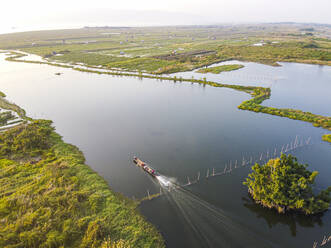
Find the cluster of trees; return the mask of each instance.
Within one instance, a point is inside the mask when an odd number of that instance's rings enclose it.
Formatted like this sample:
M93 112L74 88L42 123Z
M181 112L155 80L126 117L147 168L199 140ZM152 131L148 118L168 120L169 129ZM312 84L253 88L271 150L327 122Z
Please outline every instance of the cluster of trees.
M327 210L329 207L331 199L330 195L331 191L331 186L325 190L316 195L313 192L312 187L319 172L310 172L307 168L308 165L300 164L294 156L282 154L280 158L272 159L264 165L256 164L252 167L253 171L248 177L244 183L248 188L249 193L256 202L268 208L274 208L278 210L278 212L283 213L290 210L303 212L308 215L322 212Z
M14 128L1 134L0 185L0 220L1 226L0 247L28 247L32 248L43 247L119 248L142 247L164 247L163 239L154 227L150 224L136 211L137 203L130 200L121 195L111 191L107 183L103 179L84 164L84 155L75 147L63 142L60 136L54 132L50 121L39 120L20 127ZM37 161L28 157L36 152L42 156Z

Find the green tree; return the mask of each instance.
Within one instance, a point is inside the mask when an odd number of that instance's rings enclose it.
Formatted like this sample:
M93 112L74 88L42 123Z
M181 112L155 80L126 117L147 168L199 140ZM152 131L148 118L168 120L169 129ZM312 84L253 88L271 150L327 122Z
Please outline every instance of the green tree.
M263 165L257 163L252 167L253 171L248 177L244 183L248 188L249 193L257 203L269 208L275 208L278 212L283 213L290 210L300 211L306 214L315 214L327 210L329 207L331 199L330 195L331 187L330 187L316 195L312 192L312 187L319 172L315 171L311 172L305 168L309 165L298 163L297 159L291 155L282 154L280 158L272 159Z

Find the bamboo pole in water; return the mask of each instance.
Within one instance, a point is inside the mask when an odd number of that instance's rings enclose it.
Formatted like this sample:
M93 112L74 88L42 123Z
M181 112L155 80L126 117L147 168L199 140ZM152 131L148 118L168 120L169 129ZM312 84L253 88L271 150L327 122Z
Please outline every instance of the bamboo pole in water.
M306 140L306 145L309 145L311 138L311 136L307 138L309 139Z
M311 141L311 137L306 138L308 139L303 138L299 140L297 135L295 140L287 144L283 144L281 150L280 148L280 153L290 151L289 148L293 150L300 146L308 145ZM227 173L231 173L233 169L232 166L232 161L230 161L229 168L230 166L229 170L227 165L226 163L223 172L217 173L215 173L215 168L212 168L212 172L210 175L209 170L208 168L207 171L206 177L213 176L222 175ZM246 161L244 155L242 158L242 166L249 165L253 165L253 158L254 157L250 156L250 159ZM197 180L191 183L189 177L187 177L188 183L184 186L187 186L193 183L197 183L200 179L200 170L198 173ZM238 166L237 168L238 160L235 160L234 167L234 169L239 168ZM277 155L277 147L275 147L273 151L273 155ZM271 149L271 154L269 154L269 150L267 150L266 157L268 157L272 154L272 150ZM260 160L264 159L263 158L263 153L261 153L260 156ZM284 150L285 146L287 148Z

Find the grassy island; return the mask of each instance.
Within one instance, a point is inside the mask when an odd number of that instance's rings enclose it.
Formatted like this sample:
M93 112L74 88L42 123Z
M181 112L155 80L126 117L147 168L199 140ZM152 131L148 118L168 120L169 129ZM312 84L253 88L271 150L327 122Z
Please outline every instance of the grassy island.
M325 134L327 135L323 135L322 138L323 140L331 143L331 134Z
M106 181L85 164L84 156L75 146L64 143L61 137L55 132L51 121L30 119L25 122L0 133L0 220L1 224L0 241L0 247L90 247L113 248L142 247L164 247L163 239L156 229L139 214L136 209L138 202L132 201L110 189Z
M197 71L199 73L208 73L221 74L219 73L224 72L236 70L243 68L245 66L238 64L232 64L230 65L225 65L217 66L206 68L202 68Z
M330 195L331 191L331 186L325 190L316 195L312 191L312 186L318 173L317 171L310 172L307 168L308 165L300 164L294 156L282 154L280 158L272 159L264 165L256 164L252 167L253 172L248 177L244 183L248 188L249 193L255 201L265 207L277 209L278 213L284 213L288 211L297 211L302 212L307 215L319 213L325 211L329 208L331 199Z
M261 103L265 100L270 98L271 92L270 88L256 87L251 91L252 99L242 102L238 107L239 109L252 111L256 112L260 112L272 115L289 118L291 119L304 121L312 123L316 127L321 127L331 131L331 117L313 114L313 113L301 111L302 110L288 109L289 108L284 109L280 109L272 107L262 106ZM322 140L326 141L331 142L330 135L324 135Z

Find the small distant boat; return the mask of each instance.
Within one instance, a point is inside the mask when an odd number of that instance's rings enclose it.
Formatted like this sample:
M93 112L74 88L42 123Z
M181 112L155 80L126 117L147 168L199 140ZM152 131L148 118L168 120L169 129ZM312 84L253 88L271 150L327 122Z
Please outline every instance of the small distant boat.
M56 75L61 75L63 73L58 72L56 73L54 74Z
M133 161L137 166L141 168L150 175L154 177L158 176L159 175L157 171L147 164L138 158L134 156Z

